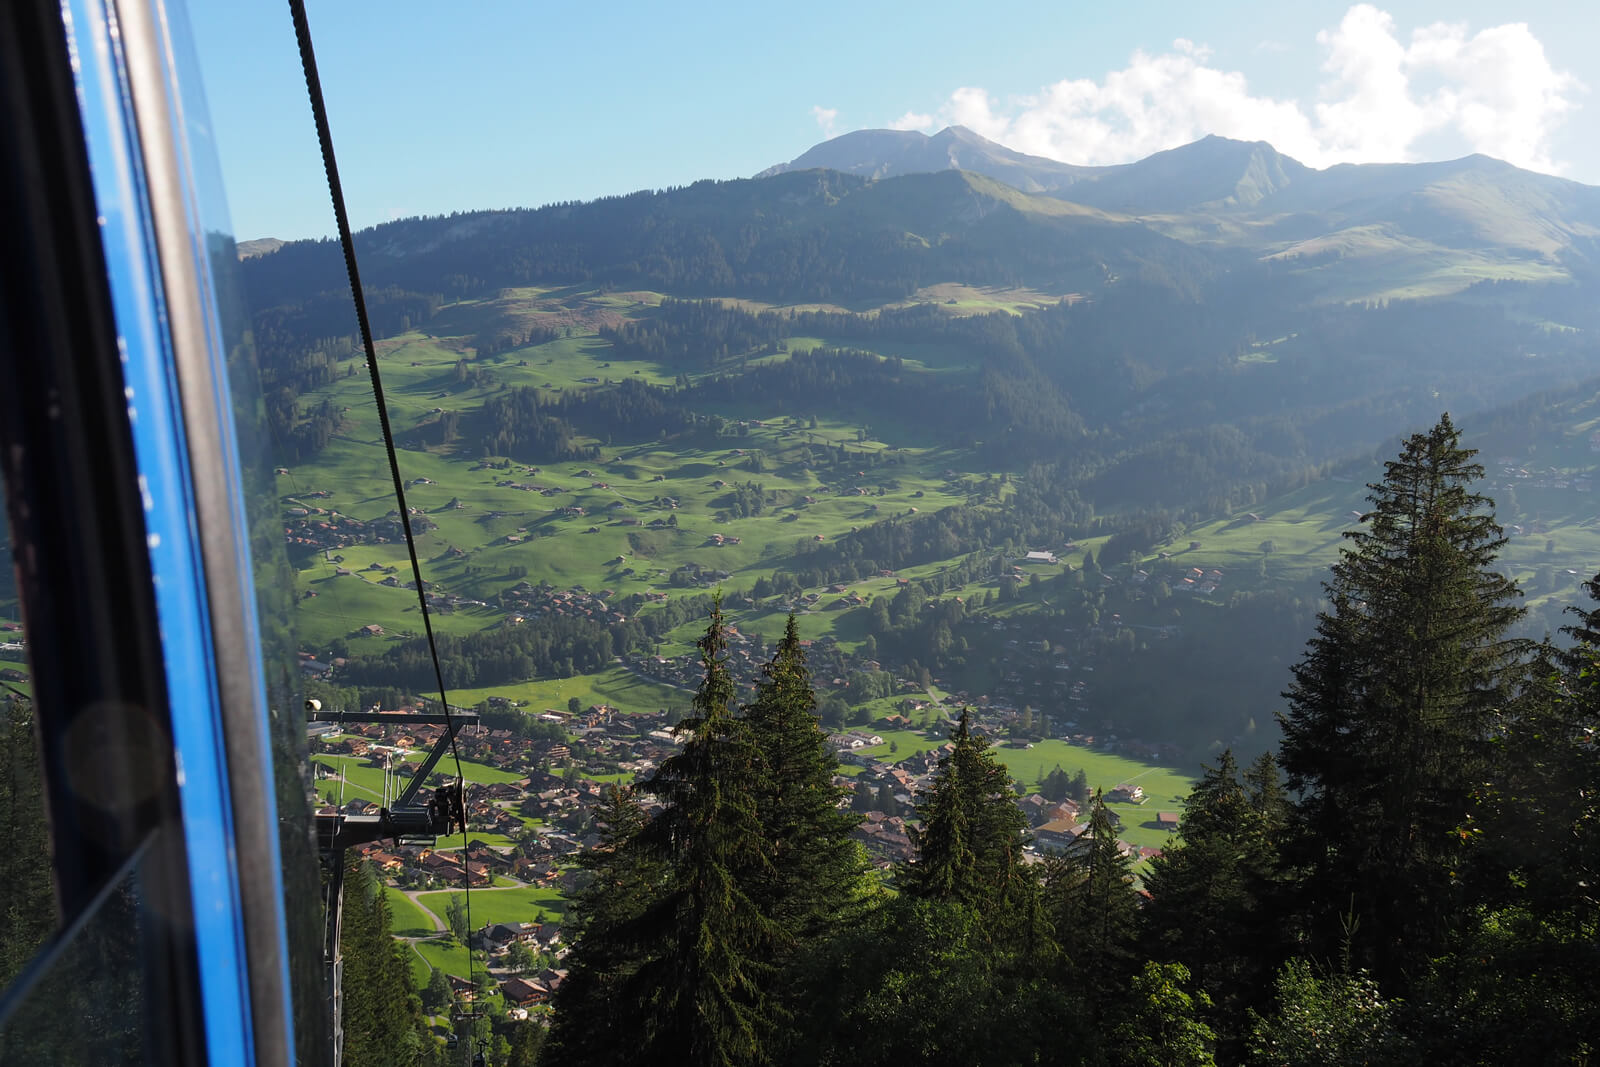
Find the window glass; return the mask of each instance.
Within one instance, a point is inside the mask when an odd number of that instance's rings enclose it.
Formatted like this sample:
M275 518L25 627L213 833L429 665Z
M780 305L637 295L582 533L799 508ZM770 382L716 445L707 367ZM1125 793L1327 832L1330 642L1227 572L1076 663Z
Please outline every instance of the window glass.
M142 904L139 869L131 867L83 919L60 949L38 960L44 972L27 986L25 999L13 1006L0 1024L0 1061L11 1063L90 1063L107 1065L158 1062L159 1051L149 1046L160 1034L143 1026L146 1004L141 959L141 935L151 920Z
M32 698L32 670L27 657L26 636L14 574L9 565L0 569L0 831L8 845L0 851L0 885L7 886L7 921L0 924L0 989L11 981L56 928L57 916L50 875L47 821ZM10 540L4 511L0 509L0 543L9 547Z

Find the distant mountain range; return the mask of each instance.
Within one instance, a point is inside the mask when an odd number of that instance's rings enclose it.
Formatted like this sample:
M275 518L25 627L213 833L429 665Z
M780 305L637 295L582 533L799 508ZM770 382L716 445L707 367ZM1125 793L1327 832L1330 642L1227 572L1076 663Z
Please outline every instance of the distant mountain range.
M960 126L951 126L931 136L914 131L858 130L816 145L791 162L770 167L755 177L767 177L796 170L830 169L877 179L954 169L987 175L1024 192L1046 194L1120 213L1140 215L1188 211L1248 209L1293 184L1308 182L1319 173L1280 153L1265 142L1241 142L1215 136L1132 163L1112 166L1080 166L1016 152Z
M1211 137L1119 167L1081 167L1017 153L957 126L931 136L905 131L860 131L832 139L756 177L524 210L481 212L389 222L357 235L368 284L453 299L523 285L594 284L696 297L744 297L779 304L822 303L859 309L934 298L935 287L950 284L1030 290L1042 298L1095 296L1134 282L1216 306L1223 288L1249 292L1264 306L1287 307L1467 295L1506 307L1525 319L1559 326L1600 327L1600 188L1534 173L1480 155L1437 163L1343 165L1315 171L1265 144ZM241 245L247 272L266 306L342 287L343 269L330 244L262 242Z
M1141 223L1186 243L1230 247L1316 270L1327 299L1436 295L1459 290L1479 280L1559 281L1589 275L1600 262L1600 188L1526 171L1481 155L1437 163L1341 165L1315 171L1262 142L1242 142L1214 136L1128 164L1102 167L1078 166L1018 153L956 125L931 136L912 131L870 130L852 132L814 146L791 162L767 169L758 178L820 167L880 180L920 173L959 170L985 175L1023 192L1063 200Z

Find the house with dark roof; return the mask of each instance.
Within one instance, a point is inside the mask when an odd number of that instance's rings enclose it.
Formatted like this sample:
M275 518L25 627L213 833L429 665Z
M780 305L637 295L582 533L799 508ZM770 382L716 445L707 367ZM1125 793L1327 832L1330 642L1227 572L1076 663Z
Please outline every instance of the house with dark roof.
M501 991L506 1001L518 1007L526 1007L544 1002L549 999L550 991L543 983L523 978L513 978L501 983Z

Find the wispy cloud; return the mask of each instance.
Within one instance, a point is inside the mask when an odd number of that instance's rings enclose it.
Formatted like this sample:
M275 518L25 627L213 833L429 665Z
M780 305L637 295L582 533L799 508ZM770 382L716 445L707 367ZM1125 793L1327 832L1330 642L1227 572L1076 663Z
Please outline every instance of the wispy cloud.
M889 129L906 131L913 130L930 130L935 124L935 117L929 113L920 113L913 111L907 111L904 115L888 124Z
M819 105L814 105L811 110L813 116L824 135L831 138L835 133L839 111L833 108L825 108Z
M1351 6L1337 25L1316 34L1323 61L1315 100L1309 104L1252 93L1244 73L1214 68L1208 48L1181 38L1160 55L1135 51L1126 67L1100 79L1068 79L1043 87L1034 94L999 100L982 87L958 87L936 111L938 122L959 124L1020 151L1078 163L1101 164L1125 162L1211 134L1266 142L1310 165L1320 167L1342 162L1412 160L1424 138L1491 155L1532 169L1559 174L1565 165L1551 154L1551 135L1574 109L1585 88L1573 75L1553 68L1540 42L1524 23L1509 23L1471 32L1466 24L1441 22L1415 28L1404 41L1390 14L1366 3ZM895 128L929 128L934 116L907 111Z

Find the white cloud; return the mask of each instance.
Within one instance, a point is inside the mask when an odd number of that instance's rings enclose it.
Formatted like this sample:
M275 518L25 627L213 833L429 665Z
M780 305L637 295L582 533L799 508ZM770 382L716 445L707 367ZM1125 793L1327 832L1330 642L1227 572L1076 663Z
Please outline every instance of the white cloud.
M811 111L814 118L826 137L832 138L835 132L837 119L839 113L837 109L823 107L819 105L814 105Z
M908 110L904 115L888 124L889 129L906 131L913 130L929 130L934 126L935 120L933 114L913 112Z
M1101 81L1068 78L1030 94L1001 101L980 87L958 87L936 113L940 122L962 125L1020 151L1078 163L1123 163L1212 134L1267 142L1313 167L1356 161L1408 161L1416 158L1420 139L1457 146L1463 152L1482 152L1537 171L1560 172L1564 165L1550 154L1550 139L1585 87L1569 73L1556 70L1525 23L1509 23L1470 33L1466 25L1438 23L1417 28L1403 41L1392 16L1368 3L1350 7L1337 26L1319 32L1315 40L1324 57L1315 99L1309 104L1251 93L1245 74L1212 67L1209 48L1181 38L1160 55L1136 51L1124 69L1108 73ZM894 128L928 128L933 116L907 111Z
M1523 23L1514 23L1486 29L1468 39L1465 27L1438 24L1416 31L1407 58L1416 69L1437 74L1446 85L1433 96L1435 109L1448 115L1463 136L1482 151L1537 170L1558 171L1561 165L1549 156L1548 140L1555 129L1576 105L1571 98L1584 88L1573 75L1552 69L1539 42Z

